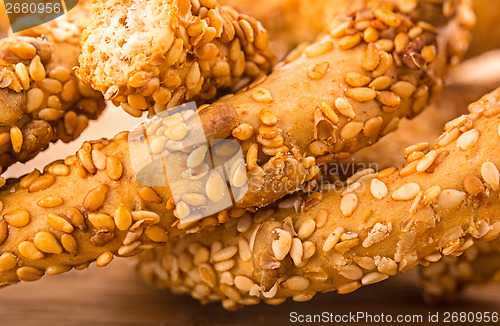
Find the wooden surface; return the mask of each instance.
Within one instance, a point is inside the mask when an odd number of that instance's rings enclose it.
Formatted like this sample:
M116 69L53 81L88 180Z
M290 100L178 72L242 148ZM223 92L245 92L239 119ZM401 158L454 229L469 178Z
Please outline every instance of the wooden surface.
M246 308L237 312L227 312L218 304L203 306L189 297L177 297L145 285L136 275L129 261L117 259L109 267L100 269L92 267L84 271L74 271L58 276L46 276L38 282L19 284L0 290L0 326L29 325L45 326L62 325L66 326L79 325L113 326L118 325L194 326L257 325L295 325L289 322L289 314L294 311L300 314L321 313L325 311L333 313L364 312L372 314L420 314L427 316L429 312L462 311L481 311L500 312L500 286L496 285L483 286L467 291L467 299L452 306L436 307L428 307L421 301L414 272L372 286L366 287L352 294L343 296L331 293L318 295L311 301L304 303L287 302L280 306L268 306L263 304ZM363 325L350 323L342 325Z

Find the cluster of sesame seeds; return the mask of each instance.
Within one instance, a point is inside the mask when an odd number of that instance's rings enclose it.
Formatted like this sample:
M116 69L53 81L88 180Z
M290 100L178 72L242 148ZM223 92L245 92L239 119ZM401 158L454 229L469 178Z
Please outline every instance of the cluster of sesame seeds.
M328 34L323 36L319 41L303 50L304 57L315 62L310 64L307 74L310 81L317 81L330 78L332 64L327 56L342 56L345 51L355 58L360 57L359 68L353 65L338 82L341 90L334 92L334 98L318 103L314 113L315 125L315 136L308 149L321 163L346 158L354 151L395 130L403 117L411 117L421 112L442 87L441 72L454 61L460 53L451 51L447 47L441 48L437 39L443 39L442 44L451 43L453 38L447 39L446 25L438 27L409 14L408 8L419 6L417 1L410 6L398 1L394 7L387 6L383 9L371 7L355 11L334 23ZM447 11L446 19L453 19L449 9L450 3L433 4L435 10ZM461 21L459 31L466 31L468 24ZM442 51L446 60L436 61ZM454 24L450 23L451 34L455 35ZM465 17L454 17L459 20Z
M489 208L473 213L479 200L483 206L494 207L498 204L498 160L485 146L493 147L500 135L497 131L499 112L493 115L500 99L497 92L481 100L470 115L447 124L446 132L458 127L459 132L456 139L443 146L418 143L404 150L407 158L417 151L423 152L419 160L426 169L419 169L403 176L393 167L377 173L370 169L362 170L348 180L344 189L323 193L318 204L309 209L293 211L294 207L304 207L301 203L306 199L296 195L277 204L278 210L271 208L259 211L256 215L244 214L239 221L230 221L226 227L174 239L164 247L144 256L138 267L140 274L150 282L171 289L176 293L188 293L202 302L221 301L225 309L238 309L245 305L263 301L269 304L279 304L290 296L296 301L305 301L312 298L316 292L335 291L343 294L352 292L365 285L376 283L421 264L425 266L446 256L456 257L471 247L477 239L491 241L500 234L500 221L488 214L483 215ZM468 171L459 174L470 181L448 183L447 175L454 167L453 160L461 160L463 153L480 155L482 161L461 166ZM459 145L458 138L470 130L477 130L480 135L474 143L464 149ZM443 150L449 152L440 164L430 170L429 157L438 157ZM231 255L231 263L224 264L224 268L218 267L218 252ZM483 189L474 195L465 189ZM428 227L421 229L416 223L426 223ZM346 198L356 196L357 202ZM205 254L202 262L198 252Z
M82 29L77 23L62 20L58 20L47 25L23 32L22 34L6 38L1 41L3 63L0 75L0 90L2 94L4 111L0 128L0 166L6 167L17 161L27 161L48 147L49 143L59 139L68 142L78 137L88 124L88 120L97 118L104 108L104 102L101 95L77 80L71 68L77 63L76 57L79 51L78 39ZM70 48L74 50L75 56L73 61L64 58Z
M274 58L268 47L267 34L260 23L253 18L239 13L229 7L221 7L216 1L202 2L193 0L188 2L189 9L186 17L173 17L172 28L163 28L158 52L151 55L147 64L131 71L123 77L110 75L105 68L99 70L105 77L94 69L107 64L96 53L108 56L114 55L92 43L97 34L114 27L108 25L95 16L96 21L92 23L83 39L83 54L80 58L81 66L76 72L80 79L102 92L107 100L111 100L117 106L121 106L125 111L133 116L140 117L144 111L148 111L150 115L158 113L188 101L203 101L212 100L220 89L231 90L238 89L260 76L268 73L272 66ZM127 61L120 57L116 64L129 65ZM123 71L116 71L111 74L119 74Z

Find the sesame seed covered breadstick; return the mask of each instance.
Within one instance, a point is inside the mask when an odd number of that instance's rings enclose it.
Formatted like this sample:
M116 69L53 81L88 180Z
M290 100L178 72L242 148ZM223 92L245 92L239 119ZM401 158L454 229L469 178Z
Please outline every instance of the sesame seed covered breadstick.
M77 65L77 59L80 52L79 37L88 20L85 11L76 9L71 15L8 37L0 40L0 167L4 168L18 161L24 162L32 158L41 151L46 149L50 143L61 139L66 143L78 137L88 124L88 120L97 118L104 108L103 96L90 87L79 82L73 71L73 67Z
M175 293L189 294L203 302L222 301L227 310L255 304L262 300L270 304L280 304L289 296L296 301L308 301L318 292L336 291L343 294L380 281L421 264L425 265L439 260L444 256L457 256L473 245L476 239L491 241L500 234L499 201L500 179L499 175L500 159L498 144L500 140L500 88L470 106L470 114L446 123L444 134L433 145L417 144L408 148L406 152L424 151L425 156L400 170L390 169L361 176L344 189L314 194L297 204L289 200L281 203L276 207L263 210L254 215L246 214L238 220L217 228L207 229L197 234L185 235L169 242L166 247L145 254L137 269L143 277L159 287L169 288ZM295 213L293 206L302 207L302 211Z
M447 258L431 264L427 267L420 269L421 283L424 297L427 302L434 303L452 302L458 299L465 288L478 284L485 284L493 282L500 283L500 240L498 238L490 242L478 242L464 252L461 256L454 258Z
M248 16L242 15L230 8L220 6L217 1L163 0L115 0L111 1L93 0L91 13L92 21L82 38L82 55L79 61L82 66L76 70L79 78L104 94L106 99L112 101L134 116L139 116L147 109L152 115L187 101L203 101L212 100L220 89L232 90L240 88L254 79L269 72L274 63L274 57L269 50L267 34L259 22Z
M360 1L350 15L340 17L328 33L319 38L318 42L298 52L266 78L261 78L238 94L201 108L199 112L207 139L223 139L231 137L241 145L243 159L230 166L228 179L238 190L248 184L248 192L238 199L233 208L225 209L215 216L202 217L199 207L210 207L231 197L223 196L225 184L220 174L210 170L204 159L208 154L206 146L192 142L193 151L186 153L178 143L193 136L192 113L156 118L142 128L148 135L134 132L119 135L115 140L84 144L75 157L48 166L42 175L36 171L19 181L14 181L0 192L0 199L3 203L3 237L0 251L10 257L4 273L0 273L0 283L12 283L22 280L36 280L45 273L59 273L75 267L83 268L96 259L99 265L105 265L116 254L123 256L154 247L181 233L192 232L244 215L245 211L267 205L314 182L318 170L315 158L326 163L347 156L396 128L399 118L415 115L426 105L432 94L438 92L441 84L440 77L465 49L454 46L466 44L470 22L463 13L469 9L468 1L460 1L456 16L444 17L442 5L424 2L411 15L399 10L398 1L395 6L379 7L394 1ZM191 182L176 199L167 187L141 185L136 179L133 160L137 156L128 142L129 137L147 141L149 153L158 154L166 148L187 161L175 175L181 178L180 183ZM152 171L153 180L164 172ZM220 153L232 152L231 148L222 147ZM374 34L365 32L371 26ZM394 42L399 34L402 42Z

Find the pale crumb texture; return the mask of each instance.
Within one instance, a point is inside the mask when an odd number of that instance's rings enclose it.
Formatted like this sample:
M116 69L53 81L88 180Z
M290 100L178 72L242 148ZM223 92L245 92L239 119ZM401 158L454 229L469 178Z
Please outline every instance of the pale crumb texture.
M499 203L499 191L491 188L482 175L481 168L485 163L498 169L500 162L498 151L500 111L500 88L470 106L471 113L447 124L445 134L459 128L458 136L470 130L477 130L482 136L466 150L458 149L456 139L439 146L440 139L431 147L440 154L446 152L446 157L431 170L419 173L415 171L404 176L397 169L389 173L383 171L372 175L387 185L390 194L407 184L417 183L424 193L413 200L399 201L373 198L368 184L352 191L360 199L350 218L342 218L340 209L344 189L295 199L302 209L269 207L245 218L253 223L242 228L238 221L231 221L223 227L207 229L198 234L184 235L168 243L166 247L144 253L137 268L140 275L149 282L177 294L189 294L204 303L218 301L227 309L234 310L263 301L272 305L280 304L289 298L300 302L310 300L318 292L336 291L342 294L350 293L365 285L376 283L420 265L426 266L445 257L457 257L463 253L471 265L464 268L450 264L456 280L447 278L442 270L449 267L441 262L425 270L429 275L425 281L433 281L433 275L442 275L442 284L430 283L427 292L438 297L455 290L454 285L462 273L464 278L481 279L481 275L498 275L497 271L489 272L476 269L495 264L493 260L479 259L497 248L497 240L489 245L481 243L492 241L500 235ZM304 225L313 225L310 220L321 221L325 211L329 214L326 224L314 228L307 238L298 237ZM217 254L235 246L239 249L226 256L224 262L215 261ZM292 241L283 241L283 231L290 234ZM307 204L313 197L317 199L310 208ZM377 241L365 241L369 237ZM297 249L301 242L302 250Z
M122 107L127 113L139 117L145 110L151 114L158 113L182 103L195 100L201 103L213 100L219 92L236 90L263 75L269 73L274 63L274 58L269 49L267 34L261 24L252 17L240 14L229 7L222 7L215 1L204 2L185 0L117 0L109 1L93 0L91 12L92 21L82 36L82 54L79 60L81 66L75 71L81 80L104 94L105 98Z

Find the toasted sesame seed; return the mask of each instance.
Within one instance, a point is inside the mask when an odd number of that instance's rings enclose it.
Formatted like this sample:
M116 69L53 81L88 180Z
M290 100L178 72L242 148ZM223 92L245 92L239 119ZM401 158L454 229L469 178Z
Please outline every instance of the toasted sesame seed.
M373 43L369 43L371 44L368 44L365 50L362 62L362 68L368 71L372 71L376 69L379 64L380 59L376 45Z
M238 249L239 255L242 260L246 262L251 260L252 256L252 254L249 243L242 237L240 236L238 239Z
M320 209L322 210L319 210L315 217L316 225L317 228L321 228L326 225L326 223L328 219L328 211L324 209Z
M0 221L0 245L2 245L4 243L8 236L8 227L7 222L3 219L1 220Z
M482 164L481 169L481 174L483 178L486 183L491 189L495 191L499 190L500 186L500 173L498 169L493 163L489 162L486 162Z
M346 81L350 86L355 87L361 87L365 86L369 84L371 80L370 78L360 73L356 72L348 72L345 77Z
M365 29L363 34L363 38L366 43L371 43L377 41L379 37L379 33L374 27L370 26L369 27Z
M339 274L345 278L349 280L358 280L362 278L363 274L363 272L361 268L355 265L345 265L347 266L342 266L339 270Z
M278 235L278 238L272 242L272 247L273 253L277 260L280 261L284 259L289 252L291 248L292 242L292 237L289 232L279 229L276 230L276 231Z
M220 250L214 254L212 258L213 262L218 262L225 261L234 257L238 251L238 247L236 246L230 246Z
M290 251L290 255L294 263L294 265L298 267L302 262L303 250L303 246L301 240L297 238L293 238L291 247Z
M215 263L214 265L214 269L218 272L222 272L227 271L231 269L236 265L236 261L232 259L231 259Z
M47 221L51 227L52 226L56 230L64 232L69 233L73 232L74 228L67 220L60 216L55 214L51 213L47 215Z
M357 33L353 35L347 35L343 37L340 39L338 44L340 49L345 51L353 48L359 44L360 44L361 40L361 34Z
M330 251L332 249L336 246L339 241L341 236L344 232L344 228L342 227L337 227L328 237L325 242L323 246L323 251L326 252Z
M399 18L397 14L396 14L390 10L385 8L381 8L376 10L375 9L374 15L385 24L392 27L398 27L401 23L401 18Z
M398 267L397 263L393 260L389 258L385 257L379 257L381 258L376 258L375 261L378 271L382 273L387 275L392 276L396 275L398 271Z
M108 265L113 259L114 257L113 253L109 252L103 252L96 260L96 266L99 267L104 267Z
M232 131L232 135L239 140L245 141L253 137L254 131L252 126L248 124L244 123L242 124L241 124Z
M302 276L292 276L282 283L281 284L282 287L288 289L292 291L302 291L306 290L309 286L310 285L310 281L306 278Z
M372 195L376 198L381 200L382 199L386 197L388 193L388 189L386 185L381 181L377 179L373 179L371 183L371 187L370 187Z
M38 249L40 249L42 252L56 254L61 254L63 251L63 249L53 234L50 233L45 231L40 231L35 235L34 239L34 243Z
M473 129L464 133L458 138L457 143L457 148L461 149L462 150L468 150L470 149L477 144L480 134L479 130L475 129Z
M21 131L17 126L13 126L10 130L10 136L12 147L15 153L19 153L21 150L23 143L23 136Z
M417 172L423 172L427 170L434 162L435 160L438 156L438 152L434 150L432 150L423 157L419 162L417 166Z
M138 193L140 198L145 201L151 203L161 203L163 200L153 189L149 187L144 186L139 189Z
M112 231L115 229L115 225L114 221L109 215L105 214L98 214L93 213L89 214L88 219L94 227L94 228L99 229L103 228Z
M278 121L278 119L272 112L265 110L261 112L259 116L260 121L265 125L270 126L276 125Z
M335 106L339 112L343 115L352 119L353 119L357 116L356 115L351 105L347 99L342 97L335 99Z
M329 67L329 63L327 62L323 62L315 65L308 70L308 77L312 79L313 80L319 80L323 78L326 74L328 71Z
M416 87L412 84L408 82L404 81L398 81L391 86L391 91L392 91L403 99L408 98L416 91Z
M357 290L362 286L361 282L357 281L356 281L345 284L343 284L337 288L337 292L340 294L346 294L351 293Z
M108 186L103 184L92 189L86 196L84 201L84 205L85 209L91 212L94 212L101 208L104 203L108 190Z
M25 267L21 267L16 270L16 274L18 277L20 281L30 282L38 280L45 274L45 272L36 268L27 266L23 266Z
M332 38L337 38L342 37L345 33L346 30L351 27L352 23L352 21L346 21L339 24L330 31L330 34Z
M121 162L116 158L114 156L110 156L106 158L106 168L107 174L110 179L115 181L120 179L123 173L123 166Z
M20 228L25 226L29 224L31 220L31 219L30 215L28 211L24 209L17 209L5 215L4 214L3 218L9 225Z
M20 58L23 59L27 60L31 59L36 55L37 51L35 47L35 46L25 42L18 42L13 45L10 48L11 51Z
M424 191L426 192L419 192L415 198L415 199L411 206L410 211L412 213L416 212L417 209L419 204L422 203L425 205L429 204L435 200L439 195L441 192L441 188L438 186L434 186Z
M362 102L366 102L375 99L377 95L376 91L370 88L364 87L360 87L358 88L354 88L348 89L345 93L347 96L357 101Z
M461 205L467 193L452 189L444 189L440 194L437 199L437 202L439 206L443 209L453 209Z
M53 175L60 176L65 176L69 175L70 171L69 167L67 165L63 164L54 164L49 167L48 172Z
M402 186L395 191L394 191L392 195L392 199L397 200L404 201L413 199L420 191L420 187L418 184L414 183L409 183Z
M363 130L364 126L363 122L352 121L352 122L347 123L344 127L341 132L341 137L344 139L349 140L354 138L359 135L359 133Z
M18 259L13 253L7 252L5 252L0 255L0 272L5 272L9 271L13 269L17 266L18 260Z
M45 254L41 251L35 245L32 241L24 241L19 244L18 249L21 255L31 260L36 260L41 259L45 257Z
M308 58L313 58L318 57L327 53L333 50L334 46L333 42L329 41L324 41L326 42L317 43L312 45L307 48L306 47L305 53Z
M74 256L76 256L78 253L78 246L76 240L72 235L68 234L63 234L61 237L61 243L64 249L68 252Z
M40 57L37 54L31 61L31 62L29 66L29 72L32 79L36 82L41 82L45 77L46 76L45 69L41 61Z
M205 188L207 195L207 196L211 201L216 202L217 202L223 199L226 190L226 186L224 181L220 175L218 171L212 171L207 181Z
M382 76L373 80L369 85L369 87L379 91L382 90L387 89L390 85L391 87L392 79L388 76Z
M121 246L118 251L118 255L123 256L125 256L129 254L139 247L141 245L141 241L139 240L136 241L131 243L132 244Z
M378 272L372 272L367 274L361 279L361 283L364 285L367 285L377 283L385 280L390 277L389 276L389 275Z
M43 208L52 208L57 207L63 204L64 200L60 197L55 195L50 195L42 199L37 202L37 205Z
M259 103L270 104L273 102L273 98L270 91L266 89L262 88L255 88L252 92L252 98Z
M463 182L465 191L471 196L476 196L482 193L483 193L484 189L483 184L479 177L475 176L477 175L470 174L465 177Z
M316 226L316 223L314 219L308 219L302 224L298 230L297 235L300 240L304 240L308 238L312 235L315 230Z
M355 194L351 193L344 196L341 201L340 207L342 214L346 217L347 217L351 216L355 209L357 208L358 204L358 198Z
M393 63L393 56L390 54L384 51L379 51L379 63L377 67L372 73L373 77L377 78L383 76L391 67Z
M429 143L425 142L421 142L410 146L404 149L404 153L406 157L407 157L413 153L419 151L424 151L428 149L429 147Z

